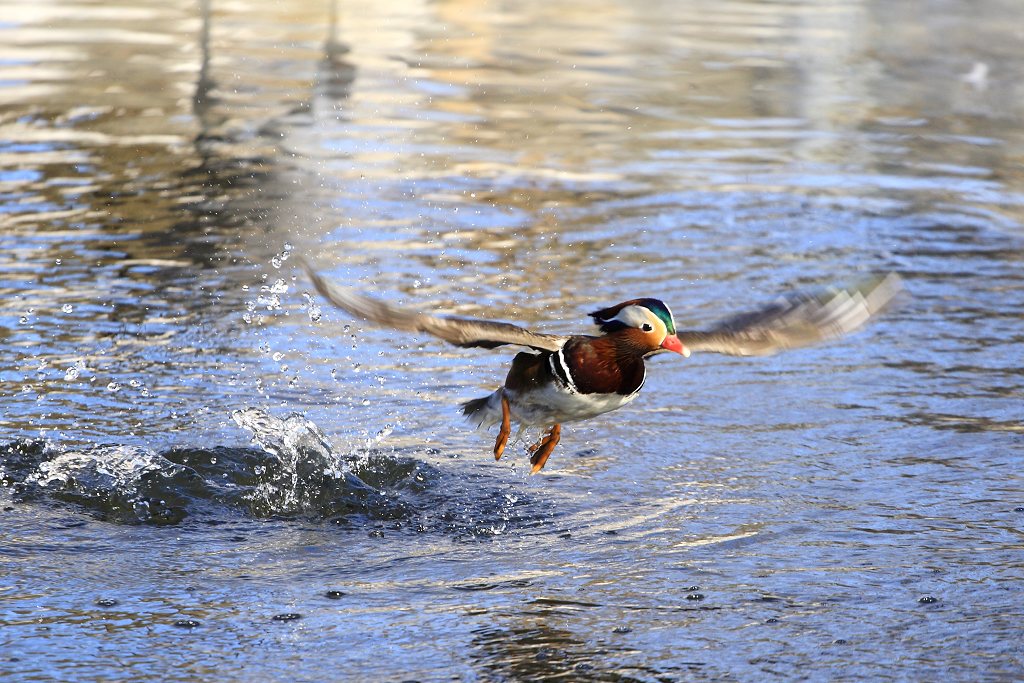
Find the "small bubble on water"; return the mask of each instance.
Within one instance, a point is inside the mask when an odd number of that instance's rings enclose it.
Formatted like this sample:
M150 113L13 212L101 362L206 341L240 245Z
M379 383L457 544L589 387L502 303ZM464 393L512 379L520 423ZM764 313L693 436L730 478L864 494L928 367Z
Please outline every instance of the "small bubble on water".
M1016 512L1024 512L1024 506L1017 506L1019 507L1015 507L1014 510Z
M281 622L292 621L296 620L301 619L302 615L297 613L283 613L272 616L272 620Z
M28 316L22 316L18 319L20 324L24 324L28 323L29 319Z
M335 600L343 597L347 594L345 592L338 590L329 590L325 592L325 596L329 599Z
M68 314L68 313L72 313L74 309L73 305L69 303L65 303L67 304L63 304L61 308L62 312Z
M624 634L629 633L633 630L627 626L618 626L613 629L613 633L620 634Z
M703 600L705 596L699 593L690 593L685 596L686 600L694 601L698 601Z
M118 605L118 600L110 598L100 598L95 601L96 605L100 607L113 607Z
M845 639L839 638L832 641L833 645L845 645L849 642Z
M62 264L62 259L58 258L53 262L58 266Z
M134 379L129 380L129 385L133 388L138 388L141 384L142 383L138 380L133 378Z
M772 624L778 623L779 619L774 617L770 617L765 620L765 623Z
M924 604L932 604L938 602L938 598L930 595L919 597L918 602Z
M115 381L111 381L106 385L107 390L111 392L115 392L119 391L120 387L119 383Z
M701 586L694 585L684 589L688 592L697 592L701 590Z
M199 621L192 619L182 619L174 622L174 626L180 628L185 628L190 629L199 627L201 625Z

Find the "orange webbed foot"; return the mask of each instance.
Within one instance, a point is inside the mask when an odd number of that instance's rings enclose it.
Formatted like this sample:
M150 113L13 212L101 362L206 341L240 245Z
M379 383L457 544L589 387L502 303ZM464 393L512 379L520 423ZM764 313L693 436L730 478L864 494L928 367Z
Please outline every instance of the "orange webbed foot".
M530 460L532 465L531 474L535 474L541 470L545 465L547 460L559 442L561 429L560 424L555 424L533 453Z
M500 460L508 441L511 432L510 417L510 409L507 397L503 391L501 395L501 401L502 417L500 429L494 447L494 454L495 460Z

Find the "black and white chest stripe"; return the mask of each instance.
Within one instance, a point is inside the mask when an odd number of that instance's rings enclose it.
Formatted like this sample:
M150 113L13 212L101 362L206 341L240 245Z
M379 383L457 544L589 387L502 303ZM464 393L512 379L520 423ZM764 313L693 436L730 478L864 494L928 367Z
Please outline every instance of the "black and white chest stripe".
M552 373L560 386L571 394L580 394L579 390L573 378L569 364L567 363L562 348L559 351L551 353L548 358L548 363ZM644 375L638 387L628 395L632 396L638 393L643 387L646 381L646 368L644 368Z
M552 373L561 386L570 393L575 394L579 393L578 389L573 379L570 369L563 353L563 348L550 354L548 358L548 362Z

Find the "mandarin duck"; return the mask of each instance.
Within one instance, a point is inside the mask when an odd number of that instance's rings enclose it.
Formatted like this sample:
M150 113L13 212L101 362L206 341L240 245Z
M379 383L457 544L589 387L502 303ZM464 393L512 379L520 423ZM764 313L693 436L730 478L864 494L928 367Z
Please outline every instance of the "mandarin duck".
M740 356L760 356L836 338L860 328L868 319L885 308L902 289L901 279L894 273L862 281L853 287L785 296L767 306L725 319L703 330L678 330L669 306L655 298L633 299L589 313L601 335L555 335L535 332L510 323L460 317L431 315L392 305L325 280L305 259L301 262L319 293L335 306L358 318L395 330L426 333L461 347L495 348L506 344L528 348L515 356L503 385L491 394L464 402L461 412L479 427L500 426L493 450L494 459L500 459L510 437L512 420L524 427L543 427L547 433L530 449L531 474L540 471L559 442L562 423L588 419L617 409L637 398L646 378L645 359L669 351L688 358L693 350Z

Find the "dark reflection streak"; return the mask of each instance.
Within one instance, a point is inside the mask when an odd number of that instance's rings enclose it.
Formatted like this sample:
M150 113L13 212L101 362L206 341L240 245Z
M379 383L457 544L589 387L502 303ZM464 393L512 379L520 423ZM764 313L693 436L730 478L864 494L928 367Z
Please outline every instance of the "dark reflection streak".
M211 5L211 0L199 0L199 6L201 22L199 41L199 45L201 56L200 68L193 100L193 110L197 117L201 120L203 110L208 107L208 96L215 84L210 77L209 72Z
M565 611L541 605L539 610L519 613L507 618L512 623L487 625L474 631L473 646L476 651L471 657L484 680L533 681L545 680L610 681L629 683L636 681L688 679L694 675L714 678L714 667L704 662L675 660L657 665L631 663L642 653L629 645L629 640L619 641L620 634L629 632L630 628L611 630L606 634L590 633L584 641L571 632L555 626L551 622L566 623Z
M328 6L329 15L328 36L325 45L325 52L328 60L337 55L344 54L349 51L348 47L338 39L339 16L338 5L338 0L329 0Z

